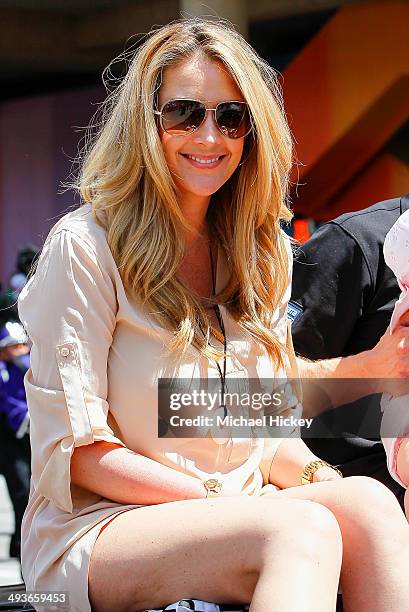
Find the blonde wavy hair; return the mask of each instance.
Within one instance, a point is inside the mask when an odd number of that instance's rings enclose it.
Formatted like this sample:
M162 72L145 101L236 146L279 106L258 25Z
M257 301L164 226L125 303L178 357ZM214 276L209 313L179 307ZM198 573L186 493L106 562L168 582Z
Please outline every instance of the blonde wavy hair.
M135 53L125 77L103 104L103 120L85 152L77 186L84 201L91 205L94 216L107 232L107 240L129 297L139 301L161 326L175 332L169 349L182 354L191 344L208 357L220 354L209 345L209 334L214 332L202 304L176 276L184 251L184 234L187 224L179 207L174 182L165 161L154 113L156 97L164 68L200 52L208 57L222 62L240 89L250 109L254 130L245 143L245 159L225 185L212 196L208 213L214 238L227 257L231 272L229 283L215 298L216 303L225 305L238 324L265 348L277 365L282 365L282 347L272 327L274 314L289 283L289 256L280 222L288 222L292 216L286 202L289 176L292 160L292 139L284 114L281 94L275 72L227 22L195 18L176 21L150 33ZM204 338L199 328L209 331Z

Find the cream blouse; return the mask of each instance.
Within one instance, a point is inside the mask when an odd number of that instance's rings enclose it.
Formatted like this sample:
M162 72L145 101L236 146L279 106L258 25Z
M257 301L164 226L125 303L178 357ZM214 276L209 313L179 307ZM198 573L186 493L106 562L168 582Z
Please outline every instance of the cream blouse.
M44 245L35 274L22 291L19 300L19 314L32 342L31 365L25 380L31 422L32 476L30 497L23 524L23 573L29 588L56 588L52 569L59 558L92 527L119 512L139 506L135 504L124 505L101 497L70 482L70 461L74 447L104 440L121 445L181 472L203 479L217 477L244 494L257 495L268 480L269 467L281 439L229 439L222 445L210 438L190 439L157 439L157 386L159 377L218 377L216 364L201 356L196 349L189 350L179 365L170 364L164 350L171 337L170 332L159 327L139 305L128 298L102 228L93 219L90 206L85 205L63 217L52 229ZM227 338L227 377L274 378L277 374L265 350L240 328L225 308L221 307ZM287 324L287 304L291 284L275 317L274 328L282 342L286 344ZM216 291L220 290L228 280L228 266L220 253L217 262Z

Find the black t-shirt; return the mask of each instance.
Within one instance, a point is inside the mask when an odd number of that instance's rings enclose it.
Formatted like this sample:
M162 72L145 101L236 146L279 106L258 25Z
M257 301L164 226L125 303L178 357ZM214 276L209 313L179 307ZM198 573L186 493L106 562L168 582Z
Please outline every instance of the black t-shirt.
M296 353L312 360L352 355L374 347L388 326L395 302L400 293L394 274L385 263L383 255L383 245L386 234L402 213L409 208L409 195L404 197L381 202L361 211L345 214L326 224L316 231L308 242L296 248L295 253L292 295L293 314L292 333ZM381 450L381 442L357 437L340 439L304 439L309 447L318 455L334 464L342 464ZM335 409L334 413L341 411L357 411L357 403Z

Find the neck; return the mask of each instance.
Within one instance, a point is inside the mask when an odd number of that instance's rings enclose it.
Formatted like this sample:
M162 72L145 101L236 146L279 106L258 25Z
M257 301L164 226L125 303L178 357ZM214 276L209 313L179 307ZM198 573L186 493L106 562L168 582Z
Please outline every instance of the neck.
M189 198L181 198L180 207L186 220L192 229L188 231L187 230L185 238L187 247L188 247L195 243L200 236L201 235L206 234L206 216L210 200L210 196L191 196L189 193Z

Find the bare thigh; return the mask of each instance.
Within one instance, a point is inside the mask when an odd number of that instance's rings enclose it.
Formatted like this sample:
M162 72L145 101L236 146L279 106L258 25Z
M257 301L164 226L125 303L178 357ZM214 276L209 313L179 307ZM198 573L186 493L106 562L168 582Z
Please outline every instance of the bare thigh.
M337 519L341 529L352 530L352 525L359 525L360 530L364 527L375 530L379 533L380 526L386 531L389 527L393 529L403 527L407 531L403 514L398 502L392 492L384 485L372 478L364 476L352 476L347 478L320 482L305 486L294 487L276 492L279 497L286 498L310 500L323 505L331 510Z
M274 496L262 498L248 498L243 496L208 500L187 500L130 510L115 517L100 534L95 543L89 566L89 594L93 612L136 611L163 606L184 597L196 598L221 603L250 603L265 556L269 556L269 575L288 575L288 565L284 568L280 566L285 551L299 545L314 550L313 542L297 536L297 525L308 532L323 529L323 541L330 540L332 533L332 523L329 519L329 531L325 533L326 513L333 518L325 508L310 502L280 499ZM308 530L314 510L316 514L314 525ZM303 562L309 551L301 550Z
M398 502L392 492L379 482L369 477L352 476L341 480L314 483L307 486L294 487L277 493L278 497L289 498L308 499L326 506L335 516L341 529L343 544L343 564L341 578L345 610L370 610L374 612L393 610L397 612L408 610L409 588L407 577L407 568L409 564L409 530L407 522Z

